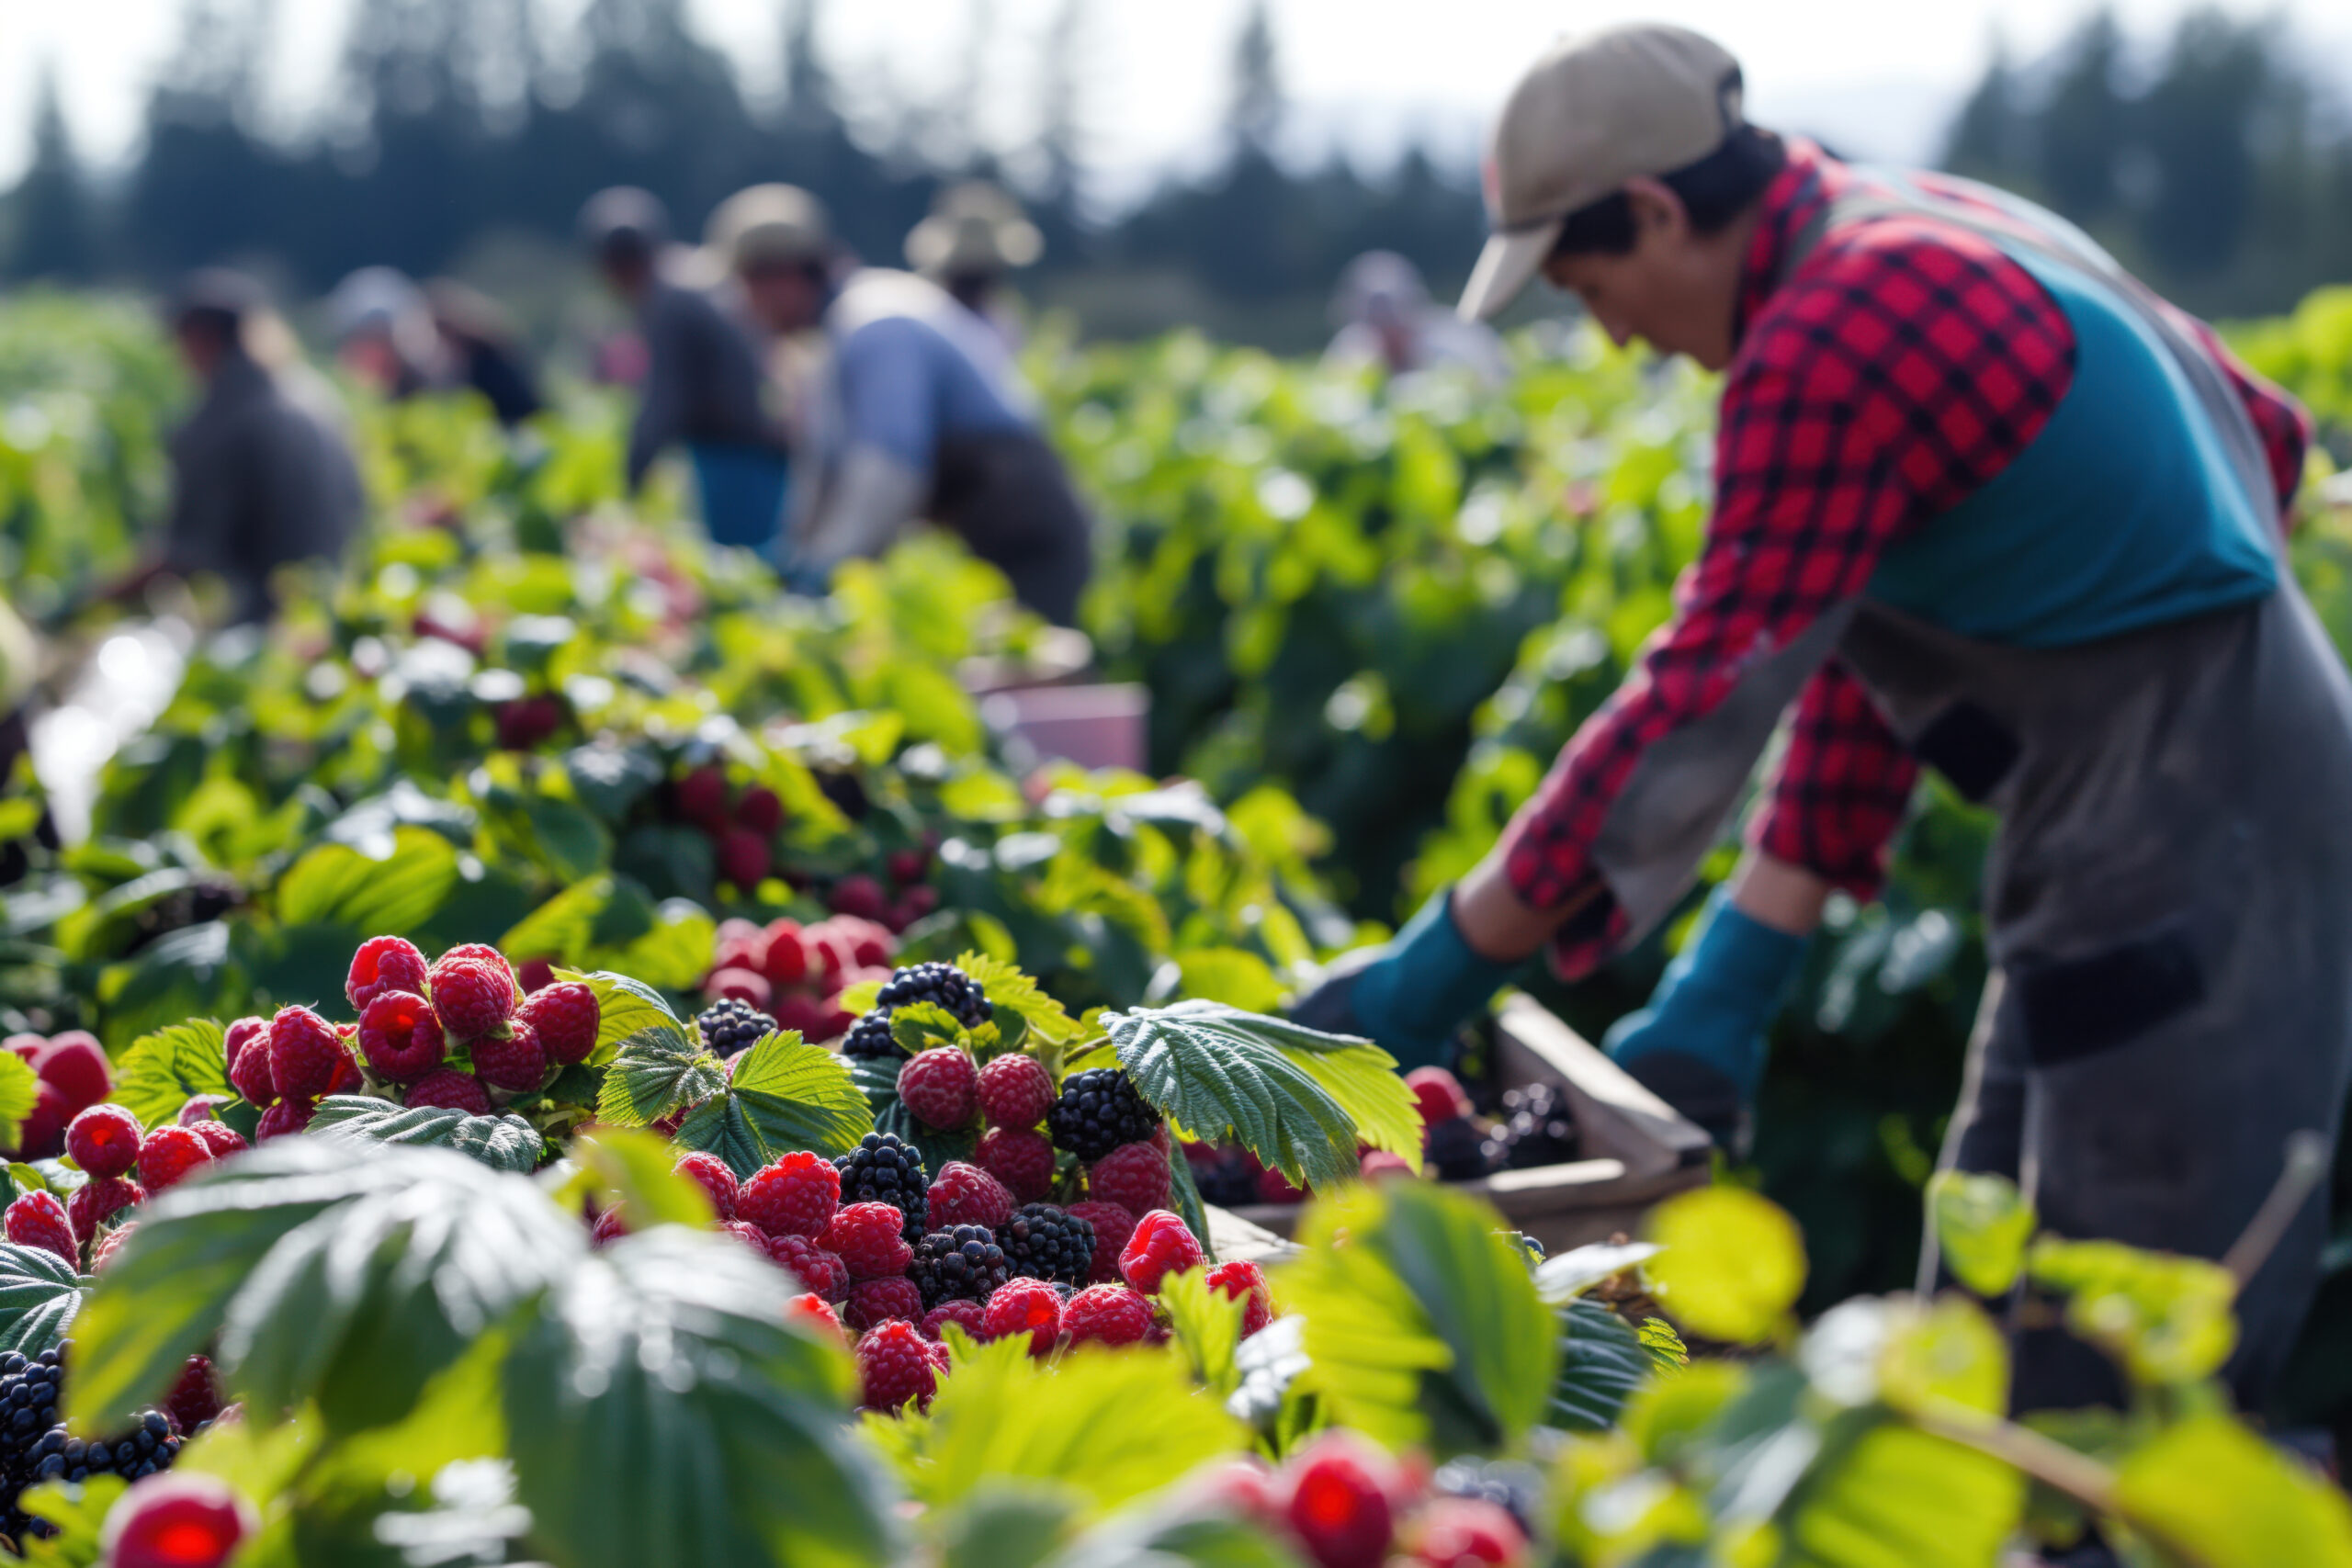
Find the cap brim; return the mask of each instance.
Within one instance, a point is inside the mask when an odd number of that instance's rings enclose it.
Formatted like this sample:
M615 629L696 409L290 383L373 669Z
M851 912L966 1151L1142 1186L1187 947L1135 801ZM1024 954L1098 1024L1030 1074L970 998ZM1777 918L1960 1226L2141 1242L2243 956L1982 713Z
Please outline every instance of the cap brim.
M1465 321L1481 321L1503 310L1537 274L1557 241L1565 220L1554 220L1527 228L1493 233L1485 245L1457 306L1457 315Z

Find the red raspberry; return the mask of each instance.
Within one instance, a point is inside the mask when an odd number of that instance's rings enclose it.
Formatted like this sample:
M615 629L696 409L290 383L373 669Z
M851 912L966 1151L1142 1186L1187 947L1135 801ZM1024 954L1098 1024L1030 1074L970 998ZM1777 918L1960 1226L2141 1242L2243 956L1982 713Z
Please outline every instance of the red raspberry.
M358 1047L378 1076L393 1083L413 1082L440 1065L446 1053L446 1036L440 1021L422 994L401 990L384 990L365 1004L357 1032Z
M481 1082L471 1074L457 1068L445 1066L428 1074L407 1090L404 1102L411 1108L424 1107L457 1109L473 1115L488 1115L492 1107Z
M346 981L345 994L354 1010L364 1013L372 998L391 990L422 995L427 980L427 966L422 953L413 943L399 936L380 935L365 941L353 958Z
M675 1173L687 1177L701 1186L708 1196L718 1219L722 1223L735 1218L734 1209L740 1184L731 1168L718 1156L706 1152L696 1152L684 1155L674 1167Z
M193 1432L197 1427L218 1416L225 1403L208 1358L195 1354L185 1361L181 1374L160 1405L186 1435Z
M187 1130L202 1138L212 1156L217 1159L245 1150L249 1145L243 1137L224 1123L215 1121L203 1121L188 1124Z
M100 1102L111 1093L112 1080L108 1059L96 1039L85 1031L73 1030L55 1036L34 1058L31 1064L41 1081L57 1087L74 1112Z
M366 1079L356 1054L356 1024L345 1024L337 1028L338 1050L333 1076L325 1091L326 1095L344 1095L362 1092L366 1087Z
M716 763L707 763L683 775L674 785L674 796L681 818L717 833L726 823L728 786L724 769Z
M63 1153L64 1130L76 1111L64 1092L45 1080L37 1086L35 1106L20 1125L15 1157L28 1160L54 1157Z
M869 1330L889 1320L904 1321L911 1326L924 1313L919 1288L910 1280L900 1277L868 1280L853 1286L846 1298L843 1318L853 1329Z
M1052 1190L1055 1172L1055 1152L1049 1139L1043 1133L994 1127L981 1135L974 1155L974 1162L993 1176L1021 1202L1044 1201Z
M1343 1429L1329 1429L1313 1439L1288 1465L1290 1485L1283 1510L1293 1531L1321 1568L1378 1568L1386 1560L1394 1533L1394 1511L1390 1499L1396 1478L1392 1461L1366 1440Z
M855 1355L861 1380L863 1403L868 1408L896 1413L910 1403L925 1407L937 1388L938 1372L919 1331L911 1322L886 1322L866 1332L857 1342Z
M810 1292L793 1297L786 1303L784 1315L786 1323L814 1325L839 1338L843 1337L842 1325L833 1307L822 1296Z
M168 1124L148 1133L140 1149L138 1162L140 1182L151 1195L165 1190L186 1178L193 1170L213 1158L208 1144L200 1135L187 1128Z
M430 986L432 1004L452 1039L469 1039L496 1031L507 1022L514 1007L512 981L503 973L478 961L445 956L433 969Z
M37 1190L19 1197L7 1206L5 1215L6 1240L17 1246L47 1249L78 1269L81 1257L75 1234L65 1207L50 1192Z
M793 1235L814 1238L825 1235L840 1208L840 1173L825 1157L808 1151L797 1151L780 1157L742 1184L736 1201L736 1213L756 1224L772 1236ZM882 1269L872 1273L903 1272L903 1261L897 1269Z
M91 1272L95 1274L104 1272L138 1227L138 1221L130 1220L122 1223L110 1230L97 1241L92 1251Z
M543 1046L555 1062L568 1066L583 1062L594 1052L600 1023L600 1010L594 990L581 982L550 983L529 996L516 1014L537 1030Z
M1274 1315L1270 1287L1260 1267L1251 1261L1235 1260L1216 1265L1205 1276L1208 1287L1245 1303L1240 1333L1245 1339L1266 1326Z
M128 1173L137 1162L143 1132L138 1118L121 1105L100 1104L74 1115L66 1131L66 1150L77 1165L93 1178L120 1177Z
M903 1275L912 1259L912 1249L903 1237L904 1216L891 1204L869 1201L843 1205L818 1238L820 1247L842 1258L853 1280L862 1281Z
M709 975L703 983L704 996L712 1003L729 1000L739 1000L756 1011L768 1011L774 1004L772 988L766 979L757 972L743 968L719 968Z
M256 1107L270 1105L277 1096L271 1076L268 1045L268 1024L258 1017L247 1017L232 1024L225 1034L224 1046L229 1078L240 1096Z
M306 1130L316 1111L317 1101L309 1100L280 1100L265 1110L260 1117L254 1139L256 1145L280 1136L299 1134Z
M1204 1249L1179 1214L1161 1209L1142 1215L1119 1257L1119 1269L1126 1283L1143 1294L1155 1295L1165 1278L1205 1264Z
M920 1324L920 1331L927 1340L944 1341L941 1325L951 1321L961 1325L970 1337L977 1341L982 1338L987 1308L980 1303L967 1298L944 1302L924 1315Z
M1057 1100L1057 1089L1050 1076L1035 1058L1016 1053L995 1057L979 1071L978 1098L982 1113L990 1126L1020 1130L1034 1129L1045 1121L1047 1111Z
M808 976L811 962L798 924L787 919L780 919L764 929L765 944L759 967L775 989L781 990L800 985Z
M1443 1122L1472 1114L1473 1106L1461 1083L1449 1070L1441 1066L1428 1066L1415 1069L1405 1076L1404 1081L1416 1099L1419 1116L1426 1129Z
M554 983L554 961L544 957L526 959L514 967L517 983L527 997L546 988Z
M449 948L442 955L442 962L457 960L485 964L514 982L514 969L504 955L496 947L481 943L466 943Z
M1173 1179L1167 1156L1154 1150L1149 1142L1121 1145L1088 1168L1089 1196L1114 1202L1137 1215L1170 1206Z
M864 922L871 923L886 909L888 900L879 882L868 874L860 873L842 877L836 882L828 898L829 907L838 914L854 917Z
M1067 1212L1075 1217L1086 1219L1094 1230L1096 1243L1090 1277L1091 1283L1120 1283L1119 1259L1137 1223L1133 1213L1118 1204L1097 1200L1070 1204Z
M269 1025L269 1077L279 1099L316 1099L327 1093L334 1079L344 1047L334 1026L308 1007L291 1006L280 1009Z
M851 1285L848 1268L839 1257L821 1248L816 1242L798 1235L770 1237L767 1251L774 1261L789 1270L806 1289L831 1303L845 1299Z
M1479 1497L1438 1496L1424 1506L1411 1528L1417 1540L1411 1562L1430 1568L1505 1568L1526 1562L1526 1535L1510 1514L1497 1503Z
M741 827L763 838L772 835L781 828L785 818L785 808L779 796L766 786L755 784L746 789L736 804L735 819Z
M534 1092L547 1081L552 1067L537 1032L528 1022L516 1019L510 1021L506 1036L484 1035L472 1042L471 1052L476 1077L487 1086L519 1094Z
M192 1126L200 1122L215 1120L220 1107L230 1102L230 1097L220 1095L196 1095L186 1100L175 1117L175 1123L183 1126Z
M1148 1337L1155 1324L1150 1301L1123 1284L1092 1285L1072 1296L1063 1308L1061 1327L1074 1344L1091 1342L1117 1347L1137 1344Z
M85 1244L92 1239L98 1226L121 1211L143 1200L145 1193L136 1182L119 1177L94 1178L74 1191L66 1203L68 1216L77 1238Z
M1402 1157L1389 1151L1375 1149L1363 1153L1360 1158L1360 1177L1366 1181L1402 1176L1409 1179L1416 1174L1413 1167Z
M729 828L719 837L716 849L716 863L718 878L748 895L766 878L773 866L773 856L766 836L747 828Z
M961 1224L978 1225L992 1230L1009 1222L1016 1206L1011 1193L989 1173L977 1166L961 1161L948 1161L927 1190L927 1228L935 1232Z
M605 1210L598 1215L592 1228L591 1238L593 1247L601 1248L629 1234L620 1209L616 1206Z
M970 1055L957 1046L943 1046L919 1053L900 1067L898 1082L899 1097L916 1118L931 1127L945 1131L962 1127L971 1120L978 1104L978 1073Z
M757 1226L744 1221L735 1220L723 1222L718 1228L734 1235L763 1259L769 1257L769 1239Z
M107 1532L111 1544L108 1561L119 1568L216 1568L231 1560L256 1524L251 1510L230 1486L214 1477L192 1472L155 1473L135 1484L107 1517Z
M1053 1351L1062 1330L1063 1302L1059 1292L1047 1281L1018 1277L994 1292L988 1301L981 1337L991 1340L1023 1332L1031 1335L1031 1355L1043 1358Z

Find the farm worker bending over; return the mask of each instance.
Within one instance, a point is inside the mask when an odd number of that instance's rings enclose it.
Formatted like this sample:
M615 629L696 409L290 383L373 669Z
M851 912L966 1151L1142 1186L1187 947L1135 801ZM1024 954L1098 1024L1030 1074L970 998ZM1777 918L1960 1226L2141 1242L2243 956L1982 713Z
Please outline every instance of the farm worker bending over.
M616 186L592 197L579 219L582 236L609 288L634 310L648 355L640 405L629 432L626 463L627 482L633 492L665 447L683 442L693 463L706 530L717 544L768 550L776 539L786 497L788 472L784 431L763 404L763 379L756 349L744 323L729 315L726 302L691 280L670 275L667 212L655 197L636 187Z
M2058 218L1973 184L1851 167L1743 121L1739 67L1719 46L1679 28L1636 25L1557 45L1513 89L1492 141L1487 186L1496 227L1460 309L1489 316L1539 273L1576 295L1607 332L1724 371L1712 521L1665 627L1624 685L1577 734L1491 854L1383 947L1349 956L1296 1010L1304 1021L1370 1034L1411 1064L1433 1059L1450 1032L1541 947L1575 977L1649 932L1678 906L1784 713L1790 743L1750 824L1745 858L1645 1010L1611 1034L1615 1057L1657 1092L1729 1141L1758 1087L1766 1035L1832 889L1870 897L1922 763L2003 818L1984 875L1992 981L1945 1161L2018 1177L2053 1231L2219 1258L2254 1217L2299 1129L2335 1137L2352 1053L2352 688L2282 561L2282 521L2309 436L2303 414ZM2250 1406L2280 1363L2312 1296L2326 1217L2314 1198L2245 1294L2233 1380ZM2030 1341L2020 1348L2018 1396L2024 1406L2095 1402L2103 1391Z
M793 570L819 579L844 558L880 554L915 518L930 519L959 534L973 552L1003 570L1021 602L1058 623L1070 624L1091 568L1090 525L1062 463L1038 433L1027 392L1015 378L995 330L934 284L907 272L867 267L835 282L827 218L818 199L795 186L754 186L729 198L712 220L714 244L728 255L754 315L768 331L784 336L822 326L831 356L800 417L813 457L797 500L789 558Z

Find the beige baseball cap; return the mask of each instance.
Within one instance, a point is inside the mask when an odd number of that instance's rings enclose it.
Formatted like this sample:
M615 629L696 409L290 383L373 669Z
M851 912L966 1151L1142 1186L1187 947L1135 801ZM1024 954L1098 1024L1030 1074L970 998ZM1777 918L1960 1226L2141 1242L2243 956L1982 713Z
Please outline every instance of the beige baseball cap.
M1668 175L1708 156L1743 122L1741 71L1735 58L1720 45L1692 30L1667 24L1632 24L1564 39L1531 67L1511 91L1491 138L1484 170L1485 195L1492 231L1457 308L1463 320L1483 320L1503 310L1538 272L1571 213L1618 190L1630 178Z
M705 250L728 270L737 273L826 259L831 248L830 224L824 206L816 197L800 187L783 184L763 184L734 193L714 210L706 228Z

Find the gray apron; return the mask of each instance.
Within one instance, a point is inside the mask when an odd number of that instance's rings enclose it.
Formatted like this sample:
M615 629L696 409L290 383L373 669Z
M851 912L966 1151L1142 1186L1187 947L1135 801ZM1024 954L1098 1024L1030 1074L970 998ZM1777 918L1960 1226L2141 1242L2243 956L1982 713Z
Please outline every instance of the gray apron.
M1019 602L1058 625L1075 626L1080 597L1092 566L1090 520L1060 458L1039 435L1023 430L943 435L936 451L933 488L924 515L960 535L970 550L1004 571Z
M1747 672L1728 701L1645 754L1600 835L1593 859L1637 933L1670 911L1698 858L1717 839L1777 716L1832 652L1864 686L1903 742L2002 818L1984 878L1992 978L1942 1163L2018 1179L2053 1233L2219 1258L2245 1228L2280 1174L2288 1137L2310 1130L2334 1144L2352 1063L2352 681L2287 572L2278 591L2255 604L2068 649L2025 649L1965 638L1864 598L1848 604ZM2030 233L1931 201L1876 194L1838 203L1793 246L1792 268L1832 223L1867 213L1921 209L2090 272L2154 324L2183 365L2254 495L2271 494L2257 435L2223 373L2096 249L2060 231ZM2316 1290L2327 1220L2323 1183L2240 1298L2241 1338L2227 1374L2243 1406L2257 1408L2292 1345ZM2020 1410L2115 1402L2120 1391L2104 1359L2060 1333L2019 1335L2012 1403ZM1931 1242L1923 1261L1923 1287L1936 1279Z

